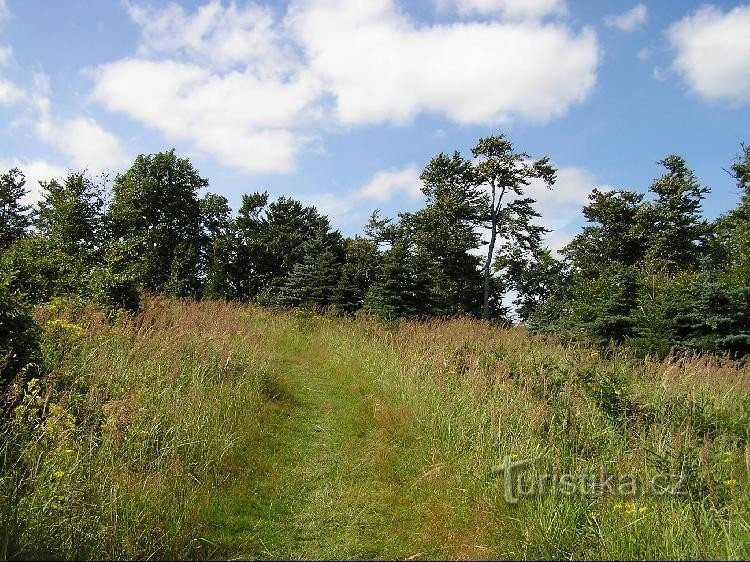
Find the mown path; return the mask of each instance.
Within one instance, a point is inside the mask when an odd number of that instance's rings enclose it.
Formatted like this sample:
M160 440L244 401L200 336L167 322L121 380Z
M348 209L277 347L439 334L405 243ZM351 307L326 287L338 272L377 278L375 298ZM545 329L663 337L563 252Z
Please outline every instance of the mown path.
M218 555L234 558L304 558L327 559L356 558L491 557L488 547L479 543L473 517L474 509L450 472L450 463L431 450L413 412L395 397L358 361L343 361L334 349L313 345L305 337L278 342L278 357L272 358L272 367L285 395L279 398L269 414L253 457L258 460L234 486L218 495L210 522L213 530L208 538L216 547Z

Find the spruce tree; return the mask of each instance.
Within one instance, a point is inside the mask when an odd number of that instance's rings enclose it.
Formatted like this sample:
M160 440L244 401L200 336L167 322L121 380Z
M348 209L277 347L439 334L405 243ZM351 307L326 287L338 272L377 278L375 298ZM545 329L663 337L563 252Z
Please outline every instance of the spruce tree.
M30 211L31 207L20 202L28 194L25 185L25 176L20 170L14 168L0 176L0 251L6 250L26 233L31 223Z
M652 182L649 190L656 195L655 201L647 203L642 209L638 219L645 234L647 249L645 258L648 266L652 269L664 268L671 274L694 269L698 266L705 251L705 242L710 230L708 223L701 216L702 201L709 190L698 182L693 172L687 166L684 159L678 156L671 155L658 162L666 169L666 173Z
M301 250L303 256L301 260L294 264L291 271L285 278L280 288L278 298L279 303L286 306L299 306L317 308L327 307L333 303L334 294L338 283L340 265L330 245L325 232L321 232L302 245Z

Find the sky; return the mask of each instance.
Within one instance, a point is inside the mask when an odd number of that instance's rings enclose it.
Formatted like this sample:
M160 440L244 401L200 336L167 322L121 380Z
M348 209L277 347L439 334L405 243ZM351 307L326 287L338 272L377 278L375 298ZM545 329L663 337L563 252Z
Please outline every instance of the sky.
M236 210L244 193L267 190L273 198L284 194L318 206L345 235L359 234L374 208L389 216L421 207L419 173L434 154L458 150L467 156L479 137L502 133L531 157L549 156L560 172L554 190L532 186L555 250L570 240L583 223L581 210L591 189L621 188L644 192L661 170L656 162L670 154L682 155L704 185L712 189L704 208L710 219L736 205L739 193L727 170L750 134L750 3L735 2L567 0L295 0L288 1L202 0L159 2L152 0L0 0L0 171L16 166L26 173L31 200L39 197L38 183L74 170L114 174L124 171L137 155L174 148L210 180L209 191L225 195Z

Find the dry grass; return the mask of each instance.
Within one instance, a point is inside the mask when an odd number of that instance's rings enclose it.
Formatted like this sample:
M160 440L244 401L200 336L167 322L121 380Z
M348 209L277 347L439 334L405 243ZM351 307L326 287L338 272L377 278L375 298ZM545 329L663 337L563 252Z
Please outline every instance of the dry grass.
M186 302L151 297L141 314L109 324L97 310L61 301L39 311L36 319L45 327L45 379L31 384L4 431L5 461L0 478L4 500L1 515L5 557L205 557L209 556L535 558L740 558L750 556L750 374L747 368L720 358L681 356L664 361L635 359L624 350L571 346L529 337L522 328L500 329L471 319L383 324L368 318L346 319L265 310L220 302ZM506 504L504 481L492 470L506 457L535 460L523 476L602 474L645 481L679 479L679 495L563 492L540 488L514 505Z

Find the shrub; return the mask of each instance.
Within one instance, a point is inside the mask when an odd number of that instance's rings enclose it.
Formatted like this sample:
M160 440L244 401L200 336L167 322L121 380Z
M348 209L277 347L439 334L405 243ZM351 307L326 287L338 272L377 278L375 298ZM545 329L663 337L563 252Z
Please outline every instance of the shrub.
M26 305L8 289L7 283L0 278L0 385L4 386L22 372L29 372L28 366L37 362L39 358L39 333Z

